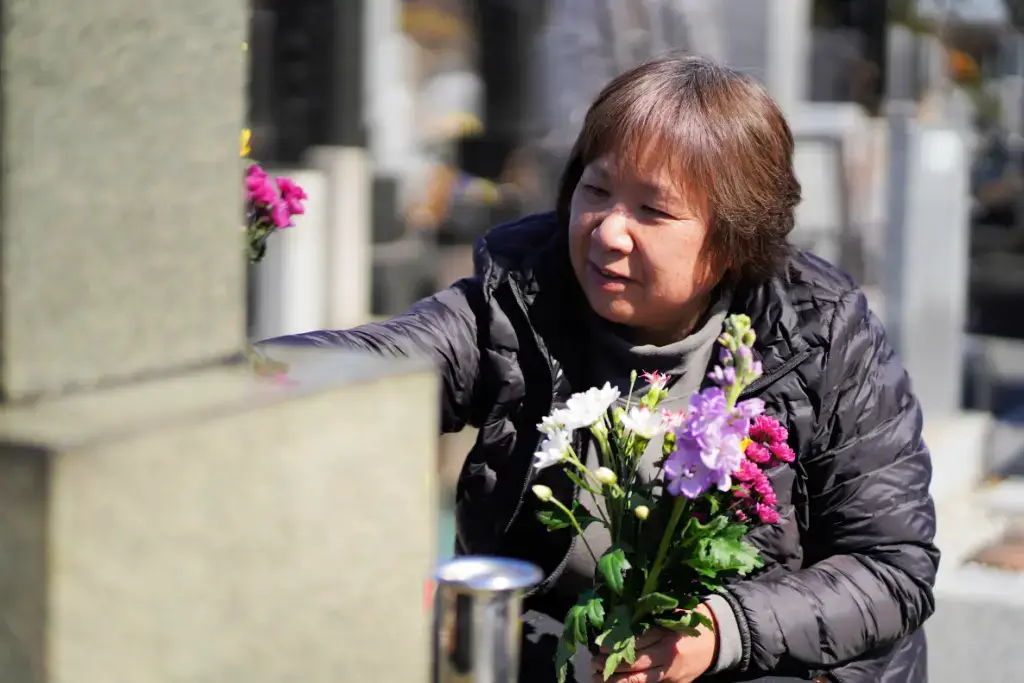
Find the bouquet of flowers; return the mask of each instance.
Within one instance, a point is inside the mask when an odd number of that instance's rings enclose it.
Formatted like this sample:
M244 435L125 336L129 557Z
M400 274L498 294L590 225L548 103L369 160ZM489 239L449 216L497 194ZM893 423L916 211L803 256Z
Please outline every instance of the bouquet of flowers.
M245 180L246 191L245 206L245 229L247 236L249 260L253 263L258 263L265 256L267 242L271 234L278 230L294 226L294 216L304 214L304 201L308 198L306 192L291 179L283 177L271 178L259 163L250 163L246 169ZM248 156L251 133L247 130L242 133L240 144L240 154L243 158Z
M696 610L703 597L720 590L730 578L748 574L763 564L757 550L744 539L754 525L777 523L776 498L765 469L794 460L786 429L764 413L764 402L755 398L740 400L745 389L762 373L751 351L754 336L748 316L731 315L720 338L719 362L709 376L714 384L691 397L688 410L672 414L657 407L667 396L667 377L645 372L646 389L633 393L637 378L635 371L625 406L615 406L620 392L608 385L571 396L565 407L556 410L537 427L545 435L534 463L536 470L559 465L580 490L592 493L597 504L591 511L575 500L568 505L556 499L548 486L535 485L532 492L547 505L537 515L550 531L571 528L585 545L584 528L593 523L607 527L612 545L598 557L587 544L596 564L594 587L582 595L566 617L555 663L560 683L565 680L568 663L579 646L600 646L610 651L604 673L606 681L621 662L634 663L636 637L656 626L695 636L699 626L712 628L710 621ZM589 430L600 457L600 467L591 470L573 449L572 431ZM652 439L663 438L657 471L646 477L640 470L640 460Z

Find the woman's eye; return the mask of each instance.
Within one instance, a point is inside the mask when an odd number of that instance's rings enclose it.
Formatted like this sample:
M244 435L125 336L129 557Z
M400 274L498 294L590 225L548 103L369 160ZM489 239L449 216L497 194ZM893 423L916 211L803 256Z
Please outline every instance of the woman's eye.
M590 184L584 184L583 189L593 196L603 198L609 196L609 192L604 189Z
M669 214L661 210L651 206L647 205L643 205L642 208L644 211L654 216L661 218L672 218Z

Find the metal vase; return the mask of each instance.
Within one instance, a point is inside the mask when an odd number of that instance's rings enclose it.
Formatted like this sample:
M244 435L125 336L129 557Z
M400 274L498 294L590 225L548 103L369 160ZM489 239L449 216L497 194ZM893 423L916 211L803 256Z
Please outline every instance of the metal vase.
M433 683L517 683L520 660L522 602L526 591L541 581L543 574L539 568L529 563L502 558L466 556L457 558L442 565L438 570L434 606Z

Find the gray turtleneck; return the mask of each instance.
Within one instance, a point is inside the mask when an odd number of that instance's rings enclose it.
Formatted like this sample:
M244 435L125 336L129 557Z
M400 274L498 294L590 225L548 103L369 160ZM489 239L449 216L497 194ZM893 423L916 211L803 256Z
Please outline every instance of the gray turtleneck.
M729 293L725 292L716 301L698 327L685 338L665 346L634 345L616 333L612 325L594 315L588 316L588 342L591 348L588 386L601 386L607 381L620 390L619 404L624 406L629 392L631 372L659 372L670 376L667 398L660 402L659 407L672 411L685 408L691 395L700 389L711 360L717 338L721 333L731 300ZM709 603L719 624L719 657L711 672L723 671L739 661L739 631L730 607L721 597L713 596ZM556 584L556 590L576 596L592 587L596 566L584 543L578 541L574 546L564 573ZM662 448L662 438L651 440L641 460L638 472L640 476L654 476ZM587 543L599 557L610 545L611 540L607 530L601 524L591 524L584 533ZM587 492L580 492L579 503L593 513L600 502ZM591 470L600 466L599 455L592 441L586 456L586 464ZM635 389L643 390L643 382L639 378Z

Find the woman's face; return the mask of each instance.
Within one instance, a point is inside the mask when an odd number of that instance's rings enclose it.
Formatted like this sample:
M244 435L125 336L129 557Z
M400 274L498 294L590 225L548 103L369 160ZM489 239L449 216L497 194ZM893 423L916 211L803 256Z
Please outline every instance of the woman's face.
M572 197L569 228L571 261L576 275L593 310L604 319L634 328L639 341L664 344L684 336L705 310L709 293L720 277L704 253L708 231L707 212L699 198L688 195L683 184L664 166L637 170L606 155L586 166Z

